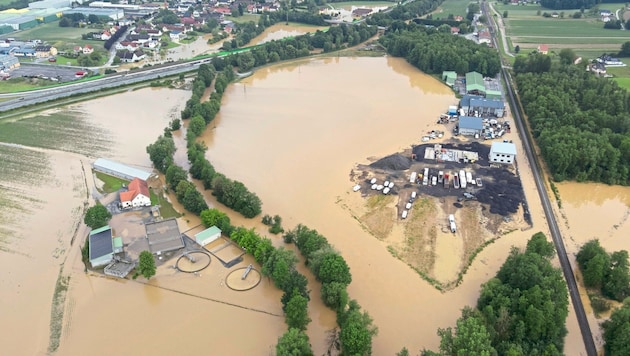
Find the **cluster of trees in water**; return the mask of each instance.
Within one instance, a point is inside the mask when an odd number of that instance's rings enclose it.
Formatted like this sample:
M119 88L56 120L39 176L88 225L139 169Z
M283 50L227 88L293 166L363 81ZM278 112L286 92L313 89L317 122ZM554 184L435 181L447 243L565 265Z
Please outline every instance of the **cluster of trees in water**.
M592 75L582 67L569 64L553 63L542 54L534 54L516 59L524 65L514 62L515 78L521 102L542 154L555 180L574 179L580 181L599 181L611 184L627 184L630 177L630 95L614 81Z
M630 265L628 259L628 252L624 250L617 251L610 254L601 246L598 240L591 240L582 246L576 257L579 266L582 273L583 279L585 286L599 291L606 297L621 302L630 295ZM594 309L601 309L602 305L598 306L594 305ZM604 310L608 309L610 305L604 305Z
M394 56L406 58L408 62L423 71L430 74L441 73L446 70L461 73L476 71L486 76L494 77L500 71L501 65L498 53L495 49L490 48L485 45L480 45L462 37L440 32L434 28L428 28L411 23L407 24L401 21L393 22L385 35L378 40L386 48L388 53Z
M609 319L602 324L606 355L623 355L630 354L630 297L630 268L628 252L624 250L608 253L596 239L588 242L582 246L576 257L583 279L585 286L591 289L589 296L593 309L597 312L603 312L609 310L611 305L605 298L601 298L600 295L620 302L625 301L621 307L613 311Z
M553 267L551 260L554 254L553 244L549 242L544 234L539 232L533 235L524 252L514 248L494 278L483 284L476 308L465 308L455 328L438 329L438 334L441 338L440 353L429 351L422 351L424 355L562 355L564 338L567 333L566 320L568 313L568 291L561 271ZM399 355L408 355L408 351L404 349Z

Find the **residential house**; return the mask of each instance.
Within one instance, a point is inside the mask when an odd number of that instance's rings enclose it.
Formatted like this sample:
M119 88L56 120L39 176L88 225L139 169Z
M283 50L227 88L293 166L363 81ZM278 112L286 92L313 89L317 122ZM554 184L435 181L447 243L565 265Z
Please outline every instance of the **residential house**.
M537 48L537 52L542 54L547 55L548 53L548 45L544 44L540 44Z
M117 51L128 51L132 52L139 48L139 44L134 42L128 41L122 41L117 43L115 47Z
M37 57L44 58L57 55L58 52L56 48L49 45L41 45L36 47L35 48L35 53Z
M462 135L471 136L481 135L483 128L483 122L481 117L459 116L458 132Z
M105 226L98 229L92 230L89 235L89 260L92 267L95 268L107 265L113 260L114 252L112 230L110 226Z
M460 28L458 27L452 26L451 29L451 34L455 34L456 35L460 33Z
M478 43L480 44L484 43L490 45L491 43L491 37L490 33L488 29L485 29L478 32Z
M35 57L36 53L35 48L31 47L21 47L17 48L13 48L11 52L9 53L17 57Z
M225 16L226 15L231 15L231 10L227 7L215 7L211 10L213 10L213 12L221 14Z
M136 42L140 44L143 44L151 40L151 37L147 34L137 34L133 35L131 34L126 37L126 39L127 41Z
M150 36L152 38L160 38L162 35L163 34L161 30L159 29L148 29L150 30L146 30L146 34Z
M606 74L606 68L604 64L596 61L593 61L586 69L597 74Z
M83 52L83 48L80 46L74 46L73 51L75 55L78 55L82 53Z
M552 11L551 17L553 18L557 18L559 17L559 13L554 11L553 13Z
M110 39L112 35L110 31L105 30L105 31L102 32L100 36L100 40L105 41L109 40Z
M489 161L493 163L511 164L515 161L516 155L516 147L513 143L503 142L493 142L491 146L489 157Z
M352 17L355 19L360 19L365 17L372 13L372 9L366 8L357 8L352 10Z
M171 31L169 34L170 39L173 40L178 41L182 37L182 33L179 31Z
M88 55L94 52L94 48L91 45L87 44L83 47L82 52L83 54Z
M138 178L134 178L128 185L128 191L120 193L120 200L123 208L139 207L151 205L149 188L147 182Z
M204 246L213 242L219 238L220 238L222 232L218 227L214 226L211 227L200 232L196 234L195 235L195 240L199 245Z
M456 16L454 16L454 20L460 22L464 20L464 18L462 16L458 15Z

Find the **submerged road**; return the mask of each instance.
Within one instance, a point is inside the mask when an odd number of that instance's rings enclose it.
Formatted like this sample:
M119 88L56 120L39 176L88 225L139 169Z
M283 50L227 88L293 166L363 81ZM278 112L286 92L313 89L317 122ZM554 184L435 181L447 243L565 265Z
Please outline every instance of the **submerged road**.
M534 179L548 224L553 242L555 246L563 274L566 281L569 292L581 333L587 355L592 356L597 356L597 351L589 324L579 292L574 273L566 251L562 236L545 186L538 158L534 153L532 141L521 114L521 108L518 104L512 85L511 77L505 66L501 66L501 74L505 82L506 91L513 110L513 116L517 126L519 134L521 138L526 155L529 161ZM483 11L488 19L494 46L498 49L496 37L498 35L488 11L485 1L482 6Z

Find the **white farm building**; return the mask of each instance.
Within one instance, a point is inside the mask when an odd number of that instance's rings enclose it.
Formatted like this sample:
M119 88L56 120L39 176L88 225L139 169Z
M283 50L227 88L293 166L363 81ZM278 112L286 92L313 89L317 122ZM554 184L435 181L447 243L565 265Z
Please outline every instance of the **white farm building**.
M152 173L114 161L109 160L100 158L93 163L93 169L99 172L101 172L112 176L131 181L135 178L138 178L144 181L148 180L152 175Z
M510 164L514 163L516 156L516 147L513 143L503 142L493 142L490 150L489 159L490 163L497 163Z

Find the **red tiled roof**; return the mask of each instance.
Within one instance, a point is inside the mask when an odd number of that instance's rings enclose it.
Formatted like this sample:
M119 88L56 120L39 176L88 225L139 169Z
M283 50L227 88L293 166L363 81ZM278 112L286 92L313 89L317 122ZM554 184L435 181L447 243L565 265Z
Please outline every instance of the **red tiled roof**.
M150 197L150 194L147 182L138 178L136 178L130 182L128 186L128 192L120 192L120 198L121 202L132 201L139 193L147 197Z

